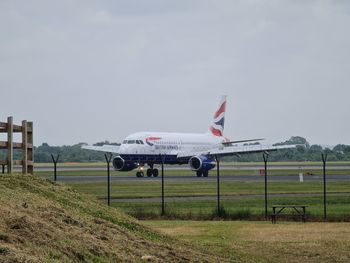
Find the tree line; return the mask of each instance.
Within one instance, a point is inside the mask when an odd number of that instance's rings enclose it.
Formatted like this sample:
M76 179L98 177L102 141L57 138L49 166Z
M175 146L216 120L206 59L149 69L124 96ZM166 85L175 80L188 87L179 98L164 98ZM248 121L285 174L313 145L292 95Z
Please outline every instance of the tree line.
M310 145L305 138L298 136L293 136L288 140L274 144L275 145L288 145L295 144L299 145L294 149L282 150L274 152L270 152L269 157L269 161L321 161L321 153L328 153L328 161L350 161L350 145L339 144L332 148L324 148L319 145ZM41 162L45 163L52 162L51 154L55 155L60 154L60 162L105 162L104 153L100 152L85 150L80 147L85 143L80 143L73 145L55 146L51 146L47 143L43 143L43 144L34 148L34 162ZM240 161L245 162L262 161L261 153L259 154L249 154L241 155L239 158L235 156L225 157L225 161ZM21 150L14 150L14 159L21 159ZM116 143L112 143L108 141L104 141L93 144L97 146L105 144L119 145ZM3 160L6 158L6 150L0 150L0 159Z

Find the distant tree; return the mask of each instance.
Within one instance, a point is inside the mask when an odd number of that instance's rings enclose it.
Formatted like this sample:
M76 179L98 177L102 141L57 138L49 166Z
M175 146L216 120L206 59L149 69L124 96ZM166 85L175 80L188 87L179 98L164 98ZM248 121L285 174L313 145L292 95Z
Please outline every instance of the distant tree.
M349 145L339 144L337 145L333 148L333 151L338 152L344 152L342 153L350 152L350 147Z
M321 153L323 149L320 145L311 145L308 151L310 154Z
M305 138L298 136L292 136L290 139L284 142L282 142L274 144L274 145L278 146L279 145L291 145L295 144L300 145L305 145L306 148L309 148L310 146L310 145Z
M115 143L109 142L107 139L106 141L98 142L92 145L97 146L110 145L114 145L118 146L121 144L119 143Z

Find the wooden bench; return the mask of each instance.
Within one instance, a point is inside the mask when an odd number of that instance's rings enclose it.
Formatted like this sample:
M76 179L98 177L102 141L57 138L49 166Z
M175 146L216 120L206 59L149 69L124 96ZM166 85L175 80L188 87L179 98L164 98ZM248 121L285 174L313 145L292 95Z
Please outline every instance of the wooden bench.
M281 214L282 211L287 208L291 209L297 212L297 214L301 216L303 222L305 223L306 221L306 207L309 207L306 205L272 205L272 209L273 211L271 215L271 220L274 225L276 222L277 215Z

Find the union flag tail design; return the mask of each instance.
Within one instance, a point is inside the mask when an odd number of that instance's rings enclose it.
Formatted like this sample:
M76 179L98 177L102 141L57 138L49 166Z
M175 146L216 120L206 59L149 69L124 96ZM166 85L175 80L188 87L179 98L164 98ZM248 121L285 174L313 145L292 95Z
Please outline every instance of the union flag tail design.
M211 126L210 127L210 132L212 135L222 137L223 135L225 118L226 104L226 96L222 96L219 106L218 110L215 112L213 121Z

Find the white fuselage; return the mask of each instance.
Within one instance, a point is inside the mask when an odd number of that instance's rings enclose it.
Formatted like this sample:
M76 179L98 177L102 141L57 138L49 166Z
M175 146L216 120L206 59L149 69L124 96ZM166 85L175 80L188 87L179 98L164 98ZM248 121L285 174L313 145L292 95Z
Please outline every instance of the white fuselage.
M149 132L139 132L127 136L119 148L119 155L124 159L130 161L135 161L147 163L152 162L157 163L159 162L158 157L161 155L165 157L165 163L173 164L178 163L186 163L189 161L187 160L180 161L177 157L178 152L188 152L193 153L207 151L219 146L225 139L222 137L213 136L212 134L208 133L199 134L179 133Z

